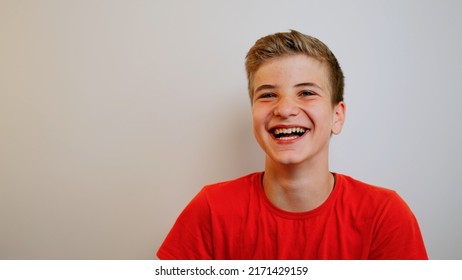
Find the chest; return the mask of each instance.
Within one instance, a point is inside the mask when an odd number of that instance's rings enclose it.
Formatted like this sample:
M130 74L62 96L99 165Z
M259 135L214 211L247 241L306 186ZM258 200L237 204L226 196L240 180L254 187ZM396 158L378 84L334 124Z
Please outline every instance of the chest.
M363 259L367 258L371 236L371 226L368 221L354 216L332 210L312 216L297 219L278 216L273 213L258 211L250 211L246 213L236 214L225 219L217 219L213 222L214 248L223 255L218 258L229 259Z

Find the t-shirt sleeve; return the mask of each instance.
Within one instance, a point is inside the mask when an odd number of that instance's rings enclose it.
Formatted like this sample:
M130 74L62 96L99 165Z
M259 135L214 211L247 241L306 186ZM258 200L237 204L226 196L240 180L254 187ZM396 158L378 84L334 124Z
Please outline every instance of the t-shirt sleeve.
M185 208L179 216L157 253L158 259L175 260L202 260L213 259L212 235L211 228L211 213L204 188L199 192Z
M377 215L373 232L370 254L369 259L401 260L414 259L420 260L428 258L424 243L418 223L414 215L411 210L405 202L396 192L392 192Z

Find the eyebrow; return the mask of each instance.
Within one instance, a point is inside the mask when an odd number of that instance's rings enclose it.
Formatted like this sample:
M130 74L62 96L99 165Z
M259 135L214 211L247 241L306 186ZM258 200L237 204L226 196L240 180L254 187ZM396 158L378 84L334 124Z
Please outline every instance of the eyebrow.
M256 92L263 90L272 89L276 88L278 86L273 85L266 84L262 85L256 88L255 91Z
M315 87L319 89L322 89L318 84L310 82L304 82L306 83L301 83L294 86L297 87L304 87L306 86Z
M308 82L303 82L305 83L300 83L295 85L294 87L304 87L306 86L315 87L322 90L322 88L318 85L316 83ZM278 88L276 87L278 86L269 84L265 84L256 88L255 92L261 91L262 90L273 89Z

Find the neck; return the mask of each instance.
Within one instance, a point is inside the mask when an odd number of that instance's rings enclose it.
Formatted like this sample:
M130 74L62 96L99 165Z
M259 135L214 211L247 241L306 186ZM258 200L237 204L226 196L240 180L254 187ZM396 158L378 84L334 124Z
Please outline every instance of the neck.
M264 191L269 200L277 207L283 210L291 212L303 212L311 210L319 206L326 201L333 188L334 182L334 177L329 171L327 161L322 164L311 166L309 164L291 165L283 165L275 162L267 158L263 181Z

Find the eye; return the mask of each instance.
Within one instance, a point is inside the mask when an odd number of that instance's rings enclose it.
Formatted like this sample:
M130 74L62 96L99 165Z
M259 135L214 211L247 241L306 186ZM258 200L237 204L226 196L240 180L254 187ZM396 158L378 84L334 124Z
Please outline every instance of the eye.
M259 98L257 99L267 99L276 97L276 94L269 92L267 93L263 93L257 97Z
M299 96L310 96L315 95L315 93L310 91L308 91L304 90L306 91L301 91L299 94Z

